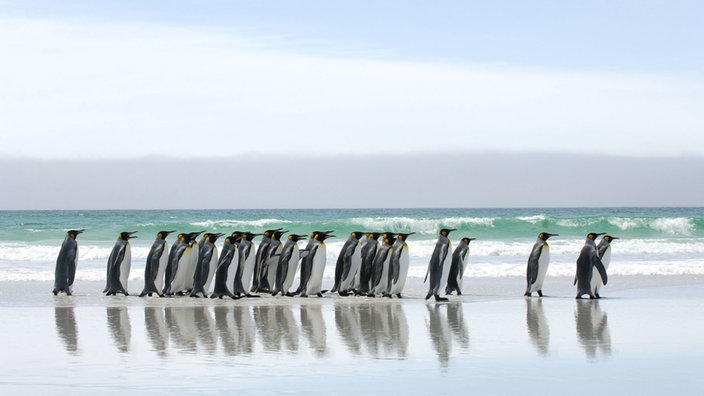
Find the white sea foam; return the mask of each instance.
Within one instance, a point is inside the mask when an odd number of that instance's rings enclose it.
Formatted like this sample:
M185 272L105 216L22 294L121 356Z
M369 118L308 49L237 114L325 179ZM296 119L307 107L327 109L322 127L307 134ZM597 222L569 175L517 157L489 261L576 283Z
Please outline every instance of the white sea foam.
M383 231L388 230L398 232L416 232L420 234L430 235L437 234L441 227L457 228L466 225L479 226L493 228L495 219L488 217L449 217L441 219L418 218L402 217L364 217L362 218L353 218L349 220L351 224L355 224L363 227L365 231Z
M188 223L195 227L201 227L216 230L220 227L223 228L263 228L271 224L287 224L292 223L291 221L278 219L268 219L246 220L238 220L227 219L223 220L209 220L198 222Z
M693 220L688 218L679 217L677 218L661 218L653 220L650 227L658 231L664 232L671 235L683 235L688 236L693 234L696 228Z
M527 222L534 224L538 223L546 220L548 218L544 215L540 214L541 215L527 216L520 216L516 219Z

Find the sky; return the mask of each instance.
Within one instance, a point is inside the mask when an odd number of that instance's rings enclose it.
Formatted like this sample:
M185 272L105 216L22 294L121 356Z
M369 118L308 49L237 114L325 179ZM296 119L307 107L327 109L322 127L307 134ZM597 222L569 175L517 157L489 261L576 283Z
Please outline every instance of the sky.
M498 201L487 180L505 181L497 193L515 197L499 206L704 205L692 196L703 180L696 172L645 197L637 193L646 179L669 177L677 160L696 167L704 163L704 32L704 3L696 1L334 1L206 0L146 1L0 1L0 180L14 187L13 194L0 199L0 209L71 208L75 206L104 208L179 207L184 203L142 200L81 185L73 203L63 203L46 191L56 180L45 176L57 171L85 180L112 179L127 169L134 170L122 192L153 177L152 169L195 161L224 179L222 162L228 159L255 176L270 163L280 163L279 176L303 178L317 171L322 182L317 196L344 189L341 184L360 163L378 164L374 172L381 181L400 163L417 174L433 173L468 179L452 199L422 195L413 206L495 206ZM596 165L637 170L621 181L624 196L607 200L594 192L565 196L562 187ZM578 172L556 178L531 199L508 193L522 183L516 176L542 160L550 160L547 169L534 169L549 175L571 158ZM353 204L339 194L316 202L313 207L347 207ZM423 179L413 179L396 188L418 196ZM293 196L285 206L306 207L312 199ZM39 185L41 200L25 198ZM280 205L259 200L238 205ZM380 183L379 190L389 197L394 191ZM101 176L89 171L103 168ZM264 192L280 193L274 186Z

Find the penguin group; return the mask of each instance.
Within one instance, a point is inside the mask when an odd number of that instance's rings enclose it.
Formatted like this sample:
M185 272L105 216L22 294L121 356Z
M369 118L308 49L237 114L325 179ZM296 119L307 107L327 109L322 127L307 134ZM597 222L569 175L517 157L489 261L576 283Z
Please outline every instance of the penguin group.
M229 235L201 231L178 234L171 247L166 238L175 231L159 231L148 253L144 269L144 288L139 296L182 296L238 299L244 297L259 297L261 293L288 296L321 296L328 291L322 288L323 275L327 262L327 238L335 237L333 230L312 232L307 236L289 233L283 243L281 238L289 232L280 228L265 231L261 234L235 230ZM408 274L410 261L407 239L415 233L369 232L355 231L350 233L338 254L334 271L334 283L330 291L341 296L394 297L401 298ZM468 263L469 243L477 238L463 237L453 251L449 234L456 229L444 228L439 231L438 239L429 261L424 281L429 284L425 300L448 301L440 293L462 295L463 277ZM577 288L577 299L587 296L591 299L600 299L600 288L608 282L607 271L611 255L610 243L619 237L597 233L589 233L577 260L574 284ZM130 239L137 238L136 231L120 232L107 262L105 295L129 295L127 283L131 266ZM54 293L72 294L78 258L77 236L86 230L68 230L56 261ZM548 239L559 235L541 231L528 256L526 275L527 285L524 296L531 297L533 292L543 297L543 286L550 260ZM292 289L297 272L299 276L298 288ZM224 236L221 253L216 242ZM254 238L262 236L261 242L255 247ZM297 244L307 239L307 245L302 248ZM596 238L603 236L597 245Z

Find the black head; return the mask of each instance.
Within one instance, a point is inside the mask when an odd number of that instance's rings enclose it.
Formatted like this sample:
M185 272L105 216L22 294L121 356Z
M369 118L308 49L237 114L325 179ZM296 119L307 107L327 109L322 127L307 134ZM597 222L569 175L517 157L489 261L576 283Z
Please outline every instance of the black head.
M462 238L462 241L467 244L469 244L472 240L476 240L476 238L472 238L464 237L466 238Z
M205 231L201 231L197 232L192 232L184 235L184 238L186 242L194 241L197 237Z
M294 242L298 242L297 241L306 239L306 237L301 235L295 234L289 234L288 236L288 240L290 240Z
M86 230L82 229L78 229L80 230L70 230L66 232L66 235L74 239L76 239L77 235L82 233Z
M447 236L451 233L450 232L457 230L455 229L445 229L445 228L440 230L439 234L445 237L449 237Z
M132 235L138 232L137 231L133 231L131 232L121 232L118 236L119 239L126 240L136 238L138 237Z
M364 233L360 231L353 231L350 235L355 238L358 239L362 238L362 236L366 233Z
M275 230L271 236L271 238L272 238L276 240L280 240L281 236L289 231L287 230Z
M592 241L596 239L598 236L603 235L605 234L603 233L591 233L587 234L586 238L592 240Z
M609 235L606 235L602 238L606 241L610 243L610 242L615 239L619 239L621 238Z
M538 236L538 238L544 241L548 241L546 240L553 236L558 236L558 234L553 234L545 232L541 232Z
M368 238L375 240L378 240L381 234L377 232L372 232L367 234Z
M207 241L211 243L215 243L220 236L225 235L221 233L207 233L203 235L206 240Z
M405 241L408 237L409 236L415 234L415 232L410 232L412 233L400 233L396 235L397 239L403 241Z
M263 235L261 234L248 232L244 232L242 237L243 237L244 240L251 241L257 236Z
M159 231L157 234L157 238L163 239L167 239L165 238L169 236L168 235L176 231Z

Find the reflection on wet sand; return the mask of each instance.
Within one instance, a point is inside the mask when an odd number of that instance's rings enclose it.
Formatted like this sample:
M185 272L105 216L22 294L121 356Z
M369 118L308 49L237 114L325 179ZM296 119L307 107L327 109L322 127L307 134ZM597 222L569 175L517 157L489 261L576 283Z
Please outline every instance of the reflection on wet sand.
M550 330L543 310L542 299L526 298L526 326L532 342L535 346L538 352L542 355L547 355L550 339Z
M113 337L114 343L119 352L129 352L131 339L131 326L128 311L126 307L106 307L108 328Z
M74 354L78 353L78 332L73 306L67 307L55 307L55 319L57 331L59 338L62 342L67 352Z
M250 313L249 307L243 306L218 306L214 308L216 328L224 351L226 355L253 354L255 346L255 324Z
M339 304L335 305L335 321L338 332L351 353L362 354L365 348L368 354L374 357L381 358L394 357L403 358L407 357L409 330L406 316L403 310L403 305L399 303L381 304L357 305Z
M469 345L469 333L462 314L463 305L460 303L449 303L447 304L430 304L426 305L428 313L427 325L432 345L436 352L440 363L443 367L447 366L452 349L453 334L459 340L460 344L463 349L468 349Z
M325 355L327 346L326 325L323 318L321 305L302 305L300 308L301 331L308 341L309 347L315 352L316 356L321 357Z
M165 355L168 347L168 332L165 319L163 307L144 307L144 317L147 336L151 343L153 349L163 356Z
M298 351L299 345L299 330L295 319L291 307L278 305L274 306L257 306L253 308L253 315L264 350L272 352L278 352L284 350L294 352Z
M602 355L607 356L611 354L611 340L606 313L601 310L598 300L577 300L576 304L575 316L577 336L588 358L596 358L599 351Z

